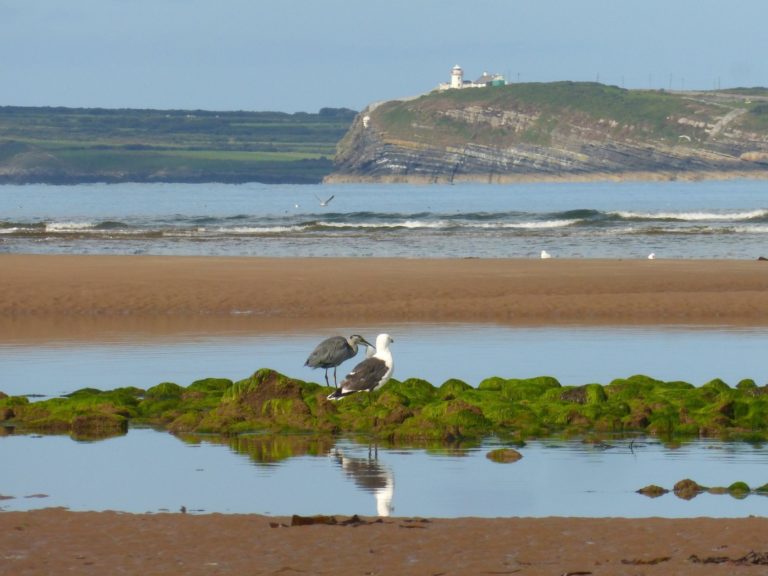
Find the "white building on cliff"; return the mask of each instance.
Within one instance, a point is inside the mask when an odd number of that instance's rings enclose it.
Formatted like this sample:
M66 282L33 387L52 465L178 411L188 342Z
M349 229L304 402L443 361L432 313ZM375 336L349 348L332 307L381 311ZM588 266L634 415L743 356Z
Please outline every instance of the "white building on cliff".
M506 83L502 74L490 74L486 72L474 81L464 80L464 74L463 70L459 65L455 65L451 70L450 81L446 83L442 83L438 85L438 89L442 90L485 87L492 86L504 86Z

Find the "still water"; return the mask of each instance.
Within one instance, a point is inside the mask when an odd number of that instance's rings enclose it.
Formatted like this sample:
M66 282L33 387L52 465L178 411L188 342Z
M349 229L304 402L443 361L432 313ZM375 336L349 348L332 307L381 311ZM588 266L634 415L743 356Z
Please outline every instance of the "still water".
M131 429L127 435L94 442L77 442L66 436L0 435L0 497L0 509L15 511L60 505L74 510L173 511L275 514L348 514L447 517L474 516L740 516L768 514L768 499L754 494L740 501L727 495L703 494L688 502L670 494L652 500L634 492L651 483L670 489L679 480L689 477L706 486L726 486L741 480L755 488L768 482L768 451L763 446L702 440L667 447L656 439L606 439L607 444L592 445L577 439L534 440L519 449L524 458L515 464L493 464L484 455L504 443L493 437L481 443L449 446L371 446L343 438L338 441L301 436L184 437L146 429ZM480 325L404 325L387 327L396 339L393 347L397 378L422 377L436 384L455 376L475 385L487 376L524 377L544 374L556 376L563 384L607 383L614 378L641 372L664 380L683 379L698 385L718 376L734 386L741 378L752 378L762 385L768 380L764 361L768 332L765 328L629 327L581 327L535 328ZM0 389L11 394L59 395L86 386L108 389L128 385L147 388L166 379L185 385L207 375L240 379L263 365L301 379L320 381L323 373L303 367L303 360L326 331L305 333L229 334L214 336L199 334L150 339L119 333L97 344L63 339L32 345L6 336L0 348ZM337 332L373 334L371 326L344 326Z
M496 438L476 445L444 447L373 447L342 439L335 443L304 438L248 436L235 439L187 438L183 441L169 434L134 428L125 436L94 442L76 442L64 436L0 436L0 460L5 464L0 480L0 510L24 510L60 506L76 510L115 510L138 513L186 510L193 513L344 514L444 517L563 516L602 517L671 517L768 515L768 498L752 494L743 499L705 493L690 500L679 499L671 492L654 500L635 492L650 483L671 489L677 481L689 477L706 486L727 486L740 479L755 488L768 482L768 451L760 447L699 440L669 448L654 439L618 440L596 445L570 440L535 440L518 449L524 457L514 464L496 464L486 458L487 451L500 445Z
M31 344L15 341L9 332L0 342L0 390L7 394L56 396L89 386L105 390L131 385L144 389L169 380L185 386L200 378L217 377L239 380L266 366L297 379L322 382L323 370L313 371L303 365L312 348L327 335L361 333L372 341L379 329L385 329L394 337L395 378L402 380L413 377L422 378L437 386L449 378L459 378L474 386L487 377L524 378L545 375L556 377L563 385L607 384L613 379L641 373L662 380L683 380L698 386L719 377L734 387L743 378L753 378L759 386L768 382L765 353L768 348L768 329L743 327L528 327L454 324L420 325L379 326L344 326L334 330L264 334L242 333L215 335L193 333L153 338L117 332L96 343L65 340ZM350 360L337 370L340 379L356 364Z

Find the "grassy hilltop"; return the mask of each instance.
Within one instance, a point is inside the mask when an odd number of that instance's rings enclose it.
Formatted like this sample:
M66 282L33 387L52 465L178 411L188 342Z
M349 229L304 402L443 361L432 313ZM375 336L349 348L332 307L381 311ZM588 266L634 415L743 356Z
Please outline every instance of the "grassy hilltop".
M20 182L74 183L78 182L165 181L188 182L215 181L228 182L307 183L318 182L332 170L336 144L348 129L355 115L353 110L325 108L316 113L244 112L223 112L174 110L86 109L33 107L0 107L0 183Z
M705 124L732 111L737 114L736 125L746 132L764 132L768 130L768 103L761 100L768 97L768 89L747 89L731 91L689 93L627 89L595 83L556 82L552 83L524 83L484 89L469 89L432 93L417 100L406 102L390 101L375 112L385 125L389 135L395 138L423 137L428 130L431 139L446 144L456 144L468 138L478 143L505 145L517 143L549 144L557 132L573 126L606 125L616 134L638 132L645 138L676 141L682 136L691 137L690 145L695 146L706 138ZM470 117L452 114L448 111L472 109L482 120L482 111L495 112L498 119L495 123L490 116L479 122L472 122ZM532 119L523 129L512 121L511 112ZM503 112L509 113L506 123Z
M749 172L754 173L768 171L768 88L752 88L698 92L669 92L661 90L629 90L590 82L516 83L506 86L437 91L416 98L368 107L339 145L336 177L340 179L369 179L389 181L452 181L456 178L497 181L514 178L620 176L635 173L667 175Z

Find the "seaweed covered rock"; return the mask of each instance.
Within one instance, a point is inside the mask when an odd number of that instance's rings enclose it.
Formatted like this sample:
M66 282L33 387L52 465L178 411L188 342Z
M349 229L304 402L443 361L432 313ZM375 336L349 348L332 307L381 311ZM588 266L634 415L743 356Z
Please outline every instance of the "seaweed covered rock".
M497 434L522 438L560 433L629 433L654 434L666 439L689 436L709 436L756 441L768 440L768 393L746 381L733 389L717 378L698 388L686 382L665 382L641 375L612 381L609 385L562 386L556 379L546 376L524 379L486 378L476 388L458 379L450 379L437 388L424 379L391 380L378 391L354 394L336 402L327 400L329 388L295 379L264 368L238 382L216 378L199 379L186 387L167 381L143 391L132 387L106 391L83 388L65 397L32 402L22 397L0 397L0 421L39 431L84 434L122 433L129 421L165 427L175 433L198 432L234 434L260 430L371 434L379 438L452 440Z
M531 400L540 397L549 390L562 388L560 382L555 378L548 376L540 376L524 379L508 379L502 386L501 392L504 397L511 400Z
M500 463L511 463L519 461L523 457L521 453L514 449L508 448L501 448L489 451L486 455L486 457L493 462Z
M9 396L1 392L0 401L0 422L12 420L16 417L16 411L15 407L29 404L29 400L25 397L19 396Z
M465 392L473 389L472 386L461 380L457 379L448 379L438 388L438 393L441 399L446 400L453 399Z
M248 378L234 383L222 392L219 404L202 416L193 428L198 431L226 433L271 429L298 431L332 431L334 427L330 418L318 419L313 412L313 407L325 402L323 389L319 385L306 383L283 375L269 369L261 369Z
M641 494L650 498L656 498L662 496L670 491L660 486L651 484L642 488L636 491Z
M401 382L392 379L385 388L388 392L397 393L408 399L408 405L422 406L434 400L438 394L438 390L430 383L425 380L416 378L410 378ZM460 380L450 380L442 385L451 390L467 389L461 385Z
M748 484L742 481L737 481L728 486L727 490L730 495L735 498L740 499L744 498L750 494L751 490Z
M174 432L178 432L195 429L203 418L220 404L225 391L232 386L232 381L227 379L210 378L195 381L186 388L172 382L165 382L152 387L147 390L139 406L139 414L142 421L153 424L167 426Z
M140 396L143 391L136 388L120 388L110 391L105 391L89 388L76 391L64 398L56 398L35 402L17 403L14 409L14 422L30 430L48 433L68 433L78 439L101 438L123 434L127 431L129 419L137 415Z
M679 481L674 485L673 490L676 496L682 499L689 500L707 490L707 488L702 486L690 479L685 479L680 481Z

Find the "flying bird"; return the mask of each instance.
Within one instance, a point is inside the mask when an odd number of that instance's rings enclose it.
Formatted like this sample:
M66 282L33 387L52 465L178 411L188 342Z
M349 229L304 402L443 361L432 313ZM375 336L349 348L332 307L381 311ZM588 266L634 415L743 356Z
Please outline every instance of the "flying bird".
M334 199L335 195L330 196L324 200L315 194L315 196L319 202L321 207L325 207L329 205L332 200Z
M373 355L359 363L346 377L333 393L327 397L331 400L336 400L357 392L365 391L370 392L380 387L388 381L392 374L394 367L393 357L389 345L395 341L388 334L379 334L376 341L376 351Z
M324 368L326 384L330 386L327 373L329 368L334 368L334 381L337 388L338 388L336 369L340 364L356 355L358 351L358 344L362 343L369 347L373 346L361 336L353 333L348 339L342 336L333 336L322 341L310 354L304 365L313 368Z

